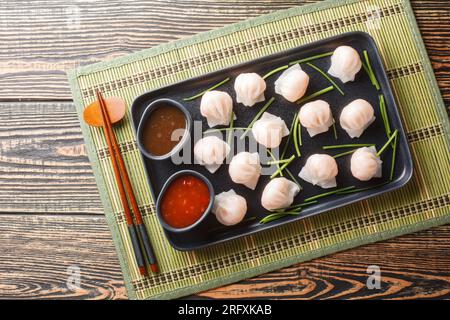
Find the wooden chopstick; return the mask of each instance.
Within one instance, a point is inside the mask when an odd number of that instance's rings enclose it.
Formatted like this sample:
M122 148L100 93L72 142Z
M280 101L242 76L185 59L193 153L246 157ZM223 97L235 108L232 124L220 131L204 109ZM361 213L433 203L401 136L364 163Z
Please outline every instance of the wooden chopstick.
M129 176L114 133L105 102L101 93L97 90L97 97L101 110L105 133L106 138L111 155L111 159L119 190L121 200L124 210L126 220L132 242L137 264L142 275L147 275L144 261L144 257L152 272L158 272L158 268L152 246L135 197ZM127 194L134 212L136 220L135 225L131 213L127 200ZM143 256L139 240L138 233L143 244L146 255Z

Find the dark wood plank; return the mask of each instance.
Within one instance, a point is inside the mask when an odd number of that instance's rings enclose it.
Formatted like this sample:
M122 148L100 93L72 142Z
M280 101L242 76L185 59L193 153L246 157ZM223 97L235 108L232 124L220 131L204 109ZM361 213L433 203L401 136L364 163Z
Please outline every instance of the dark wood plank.
M0 27L0 42L5 50L0 51L0 99L35 99L48 100L61 99L70 100L71 96L67 82L65 72L77 66L110 59L146 48L270 12L316 1L311 0L305 1L290 0L280 1L263 0L253 1L228 1L218 2L210 0L192 1L165 0L155 1L141 1L97 0L94 6L90 1L69 2L65 3L57 0L11 0L0 4ZM412 0L421 30L441 85L441 89L448 105L450 99L450 49L446 42L450 29L450 15L447 1Z
M28 299L45 298L83 299L104 298L111 298L118 299L126 297L122 277L109 230L103 217L87 216L66 216L32 215L2 215L0 221L0 269L0 298ZM81 278L80 287L76 289L67 284L74 268L79 268Z
M330 298L450 298L450 256L448 252L448 244L450 240L450 226L448 225L335 254L266 274L231 285L205 292L188 298ZM0 298L51 298L60 299L75 298L92 299L96 298L119 299L126 297L120 270L109 231L103 217L55 215L2 215L0 221L0 286ZM365 285L368 275L365 271L369 265L379 265L381 269L382 285L381 290L368 290ZM81 284L79 289L69 290L67 283L70 273L67 268L79 267L81 275Z
M86 152L77 116L72 103L0 103L0 176L0 212L62 213L81 214L89 213L99 214L103 212L91 167Z

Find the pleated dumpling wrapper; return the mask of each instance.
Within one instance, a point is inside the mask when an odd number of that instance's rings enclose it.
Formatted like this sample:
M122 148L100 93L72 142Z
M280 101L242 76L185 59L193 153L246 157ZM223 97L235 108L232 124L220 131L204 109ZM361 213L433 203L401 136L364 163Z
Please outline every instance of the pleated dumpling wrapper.
M212 211L216 216L217 220L222 224L228 226L234 225L242 221L247 211L247 203L244 197L239 195L232 189L226 192L223 192L215 196L215 199Z
M334 158L328 155L324 154L313 154L307 159L306 163L299 173L299 177L304 180L314 185L317 185L323 188L329 188L336 187L336 177L338 173L338 169L337 164Z
M351 138L359 138L364 131L368 128L371 123L375 121L374 110L371 104L365 100L361 99L356 99L343 108L340 117L340 124L342 128L346 131Z
M233 110L233 101L231 97L228 93L221 91L214 90L205 93L202 97L200 107L200 109L202 116L206 117L209 127L213 127L219 125L229 125L231 117Z
M255 122L252 127L252 133L256 141L267 148L277 148L280 144L283 137L289 135L289 130L286 125L285 121L281 118L267 112L264 112L260 119Z
M331 65L328 71L328 73L334 77L338 78L344 83L350 81L354 81L356 74L361 70L362 64L359 54L356 50L349 46L340 46L336 48L331 57Z
M328 131L330 126L332 126L334 122L333 118L329 104L325 101L321 100L317 100L308 103L301 107L299 114L299 120L302 126L306 128L310 136L313 137L318 134Z
M234 183L242 184L251 189L254 190L258 182L261 172L262 168L260 163L260 159L258 153L240 152L233 157L229 165L229 174L231 178Z
M207 136L197 141L194 147L194 154L195 158L199 164L203 165L209 172L213 173L217 171L222 164L224 160L230 152L230 146L225 142L221 139L215 136Z
M284 71L280 76L275 82L275 92L283 96L287 100L291 102L295 102L302 97L303 97L307 89L309 82L309 76L302 69L299 64L295 64Z
M264 208L268 210L274 210L286 208L290 206L293 202L294 198L300 191L300 187L295 183L283 177L271 179L264 189L262 194L261 203Z
M373 147L363 147L356 150L353 154L351 158L351 171L353 176L359 180L363 181L367 181L375 177L380 178L382 175L382 162L377 154L376 148L372 146Z
M236 92L236 101L245 105L246 106L250 107L256 104L256 103L264 101L265 99L264 93L266 89L266 82L261 76L256 73L242 73L235 78L234 88Z

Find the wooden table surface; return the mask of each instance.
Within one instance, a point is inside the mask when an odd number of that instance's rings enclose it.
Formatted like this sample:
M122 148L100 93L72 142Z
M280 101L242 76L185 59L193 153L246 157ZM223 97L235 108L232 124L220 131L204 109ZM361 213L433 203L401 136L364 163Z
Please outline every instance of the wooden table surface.
M7 0L0 2L0 279L0 298L126 298L121 272L109 231L104 218L100 201L69 90L65 72L77 66L106 60L252 17L312 1L278 0L237 1L191 0L126 1L120 0ZM196 295L191 298L450 298L450 226L448 225L335 254ZM448 0L424 1L412 2L446 105L450 106L450 13ZM370 265L379 265L382 273L382 290L368 290L365 285L368 275L365 268ZM81 288L72 292L67 285L68 267L79 266L81 274Z

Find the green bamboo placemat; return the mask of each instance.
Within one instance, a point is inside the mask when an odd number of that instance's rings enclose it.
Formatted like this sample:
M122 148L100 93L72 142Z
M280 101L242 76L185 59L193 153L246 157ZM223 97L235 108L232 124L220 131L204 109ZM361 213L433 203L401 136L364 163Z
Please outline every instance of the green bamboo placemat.
M288 225L196 252L178 252L169 245L157 221L142 161L136 145L129 113L116 131L146 224L150 232L162 273L145 278L140 277L134 260L105 141L100 130L88 127L80 121L107 218L114 239L130 298L175 298L229 283L334 252L450 222L450 180L448 175L450 167L450 133L447 115L409 2L405 0L377 0L369 1L339 0L298 7L249 20L189 38L156 47L110 61L80 68L71 72L69 76L76 106L80 119L84 106L93 101L96 88L108 96L121 96L130 107L135 97L147 91L182 80L341 33L360 30L371 34L379 47L398 103L414 160L415 171L411 183L397 191Z

